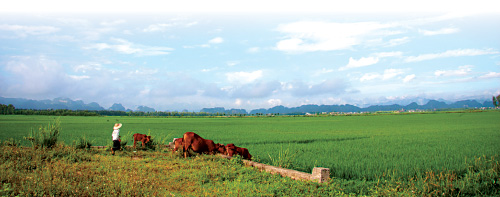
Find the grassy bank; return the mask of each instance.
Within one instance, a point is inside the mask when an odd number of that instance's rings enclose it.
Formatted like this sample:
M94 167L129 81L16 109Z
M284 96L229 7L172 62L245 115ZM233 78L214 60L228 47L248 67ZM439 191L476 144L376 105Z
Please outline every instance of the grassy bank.
M321 184L307 181L299 181L262 172L250 167L245 167L239 159L228 160L215 156L201 156L184 159L177 154L172 154L168 151L141 151L135 152L127 150L119 152L115 156L111 156L108 151L82 150L60 144L52 149L35 149L3 145L0 149L0 167L2 171L0 175L1 186L0 195L13 196L17 195L26 196L236 196L321 196L376 195L391 196L396 195L419 196L500 195L499 177L500 165L497 159L481 157L471 161L469 168L462 174L457 174L453 172L442 172L438 173L430 171L413 177L409 180L403 180L393 176L389 172L375 181L351 180L332 178L329 182Z

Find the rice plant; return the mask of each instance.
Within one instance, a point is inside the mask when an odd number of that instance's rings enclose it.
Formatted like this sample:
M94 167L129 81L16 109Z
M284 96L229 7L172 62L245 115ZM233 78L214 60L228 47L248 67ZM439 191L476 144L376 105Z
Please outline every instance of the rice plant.
M90 149L92 145L93 142L94 141L85 136L87 135L84 135L80 137L73 143L75 148L78 149Z
M271 165L276 166L283 168L292 168L296 160L297 151L293 151L290 149L290 145L292 144L287 144L289 145L285 148L284 149L282 144L280 148L278 151L277 155L273 157L268 153L269 158L271 161Z
M48 123L47 127L44 127L40 126L38 130L32 129L31 127L29 136L24 138L31 142L33 148L37 149L38 148L52 148L57 144L61 129L60 123L60 119L58 118L53 121L54 122Z

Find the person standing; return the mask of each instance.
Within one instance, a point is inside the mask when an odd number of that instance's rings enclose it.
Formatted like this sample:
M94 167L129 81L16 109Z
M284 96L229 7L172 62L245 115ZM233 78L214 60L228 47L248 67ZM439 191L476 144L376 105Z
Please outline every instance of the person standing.
M113 145L111 149L113 155L115 154L115 150L120 150L121 146L120 141L119 129L121 128L122 124L120 123L116 123L114 126L112 134Z

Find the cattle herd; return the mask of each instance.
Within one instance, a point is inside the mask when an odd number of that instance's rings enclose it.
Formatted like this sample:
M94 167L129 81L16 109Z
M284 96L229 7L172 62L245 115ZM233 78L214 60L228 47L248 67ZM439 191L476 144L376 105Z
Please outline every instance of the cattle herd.
M190 150L196 153L203 154L216 154L218 153L230 156L236 155L240 155L245 159L251 160L251 155L248 150L249 149L238 147L232 143L225 145L219 143L215 144L214 141L200 137L199 135L193 132L185 132L182 138L178 138L174 139L174 148L172 152L174 152L182 148L185 158L190 156Z

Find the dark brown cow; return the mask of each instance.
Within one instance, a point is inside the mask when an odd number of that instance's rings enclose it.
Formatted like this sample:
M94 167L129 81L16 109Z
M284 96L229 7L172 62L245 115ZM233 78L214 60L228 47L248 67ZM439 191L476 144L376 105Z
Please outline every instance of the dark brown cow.
M186 132L183 137L184 156L185 158L191 153L189 153L189 149L190 149L197 153L214 154L214 152L218 151L218 147L217 146L212 140L208 140L201 137L197 134L192 132Z
M183 138L175 138L174 143L174 148L172 152L173 153L178 150L178 149L183 147Z
M237 154L236 149L237 148L233 143L229 143L231 144L227 144L225 147L226 149L225 153L227 153L225 154L232 157L233 155Z
M218 143L216 144L217 148L217 151L222 154L226 154L226 149L224 145L225 144Z
M141 141L142 143L142 147L144 148L146 143L150 142L151 138L151 136L146 136L148 135L142 134L137 133L133 135L134 143L133 142L133 147L136 148L136 145L137 141Z
M247 148L245 148L237 147L237 148L236 152L244 158L244 159L251 160L252 157Z
M251 156L252 157L248 150L249 149L238 147L231 143L226 145L226 154L232 157L234 155L239 155L243 157L245 159L251 160Z

